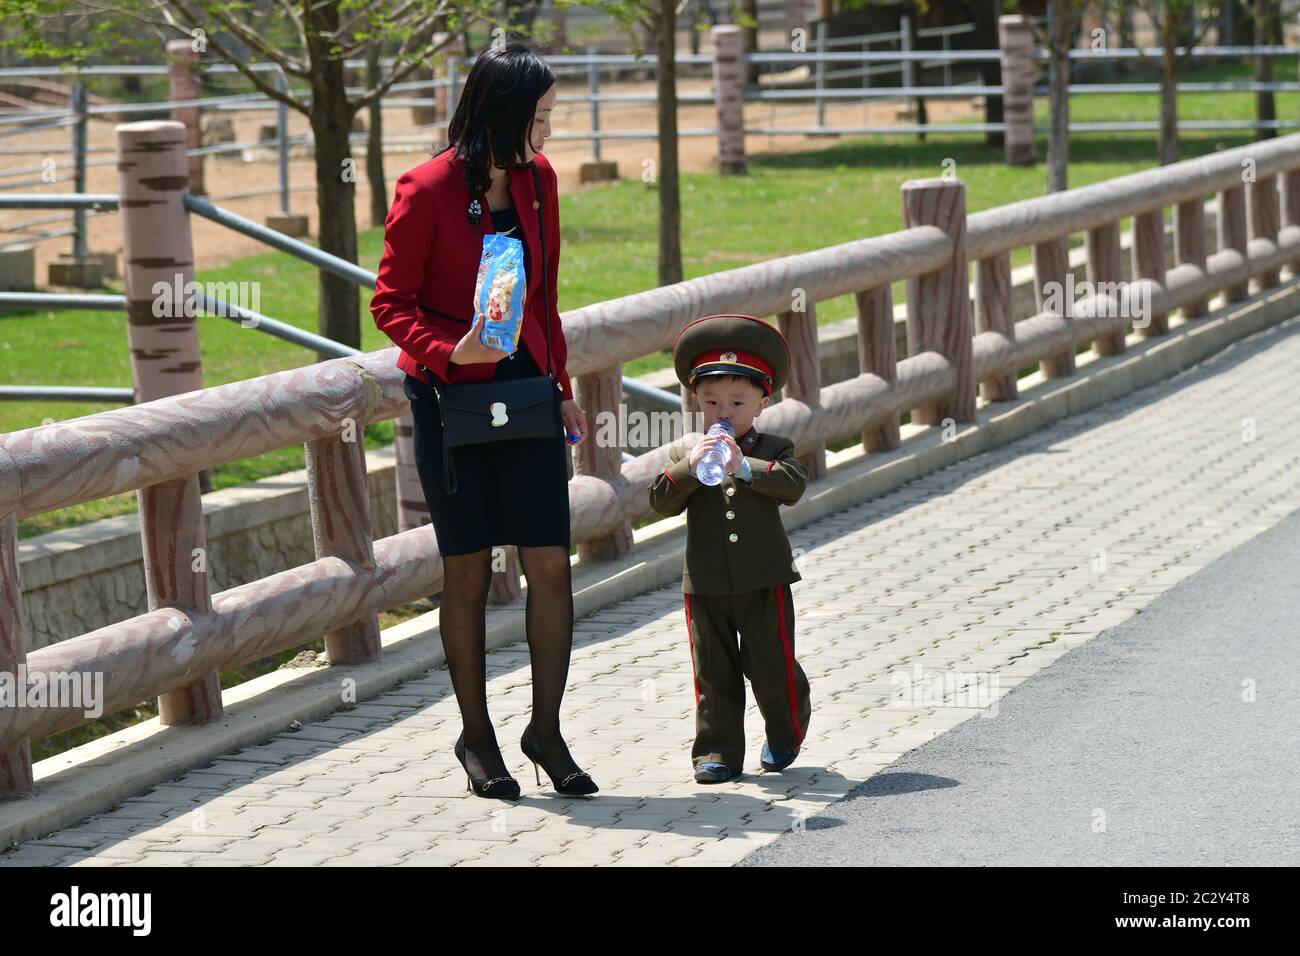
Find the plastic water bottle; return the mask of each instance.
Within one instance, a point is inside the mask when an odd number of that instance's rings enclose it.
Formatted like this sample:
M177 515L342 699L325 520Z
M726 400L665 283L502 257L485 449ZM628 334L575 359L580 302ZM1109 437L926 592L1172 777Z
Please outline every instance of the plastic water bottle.
M725 467L729 458L729 451L725 444L718 444L706 451L701 458L696 469L697 478L704 485L715 486L721 483L725 474ZM710 437L727 436L734 439L734 431L729 419L721 418L710 426L706 434Z

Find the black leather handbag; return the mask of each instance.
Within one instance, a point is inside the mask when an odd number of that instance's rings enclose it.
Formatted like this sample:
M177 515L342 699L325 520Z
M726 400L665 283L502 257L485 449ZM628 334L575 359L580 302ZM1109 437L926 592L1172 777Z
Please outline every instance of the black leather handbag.
M558 437L563 427L559 411L561 384L553 379L550 342L549 294L546 264L545 229L542 217L540 181L535 164L530 164L538 202L537 213L542 246L543 308L546 315L547 363L546 374L507 380L457 384L432 384L438 399L442 426L442 459L445 491L450 495L457 493L458 487L451 451L457 447L513 439Z

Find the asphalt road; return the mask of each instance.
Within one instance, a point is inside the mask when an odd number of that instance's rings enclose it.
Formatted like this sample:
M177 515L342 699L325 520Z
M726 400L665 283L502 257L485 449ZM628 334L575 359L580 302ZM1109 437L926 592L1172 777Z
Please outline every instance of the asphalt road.
M746 858L741 865L1295 865L1300 863L1300 511L1182 581L1130 619L1066 654L1001 698L994 718L972 718L906 755L804 824Z

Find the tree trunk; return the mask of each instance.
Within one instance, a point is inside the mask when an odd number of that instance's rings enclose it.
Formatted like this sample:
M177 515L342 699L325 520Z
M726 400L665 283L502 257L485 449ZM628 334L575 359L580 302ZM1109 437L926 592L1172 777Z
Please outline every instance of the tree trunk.
M1133 7L1128 3L1123 3L1120 7L1118 15L1119 48L1136 48L1136 34L1133 13ZM1116 64L1118 72L1122 75L1132 73L1136 67L1136 61L1129 59L1121 59Z
M909 48L916 52L919 48L918 32L920 28L920 8L918 3L912 2L907 6L908 18ZM920 127L924 127L928 122L928 114L926 98L918 96L913 98L915 122ZM919 87L924 85L922 77L921 60L913 61L912 78L913 85ZM925 143L927 134L923 131L918 134L918 141Z
M369 107L369 132L367 142L366 169L370 185L371 211L371 226L377 226L385 224L388 209L382 141L383 137L382 108L381 101L377 99ZM381 75L380 62L382 45L378 42L367 45L367 87L372 88L380 83Z
M656 28L658 122L660 150L657 183L659 198L659 241L658 276L660 286L682 281L678 136L675 54L675 0L660 0Z
M315 148L320 249L352 263L357 261L355 198L356 173L349 142L353 111L346 94L346 78L342 61L330 56L325 37L334 35L339 25L339 10L337 4L316 4L308 11L312 27L307 33L313 61L322 65L312 80L311 122ZM360 349L359 292L356 284L321 270L319 281L319 334L340 343Z
M1278 0L1257 0L1256 9L1260 20L1258 29L1259 45L1279 45L1283 43L1282 25ZM1272 91L1256 92L1256 121L1275 121L1277 117L1275 95ZM1255 79L1262 83L1271 83L1274 79L1274 59L1269 56L1255 56ZM1277 137L1278 132L1275 128L1257 129L1257 139L1263 140Z
M743 49L745 53L758 52L758 31L757 26L747 26L742 26ZM757 86L759 73L759 63L745 63L745 87ZM741 12L748 18L752 18L757 24L758 16L758 0L740 0Z
M1065 191L1068 187L1069 143L1068 139L1069 105L1068 87L1070 75L1069 51L1071 46L1073 13L1067 0L1052 0L1052 34L1049 38L1051 55L1049 62L1049 105L1050 121L1048 151L1048 192Z
M1161 166L1177 162L1179 156L1177 98L1177 72L1174 52L1177 40L1170 12L1167 7L1159 25L1162 54L1161 67L1159 159Z
M979 50L995 50L998 46L997 19L1002 7L1001 0L976 0L972 5L972 16L975 29L972 34L972 48ZM980 61L979 68L982 85L1000 88L1002 83L1000 62L996 60ZM1003 98L999 95L990 94L985 96L985 124L999 124L1004 121ZM985 146L1001 149L1004 145L1004 133L997 131L985 132Z

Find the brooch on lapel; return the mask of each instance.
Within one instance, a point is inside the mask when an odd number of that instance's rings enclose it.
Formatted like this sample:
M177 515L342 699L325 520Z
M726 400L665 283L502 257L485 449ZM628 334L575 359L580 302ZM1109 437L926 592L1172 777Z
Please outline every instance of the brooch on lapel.
M479 224L482 219L482 207L478 199L474 198L470 203L468 207L467 220L470 224Z

